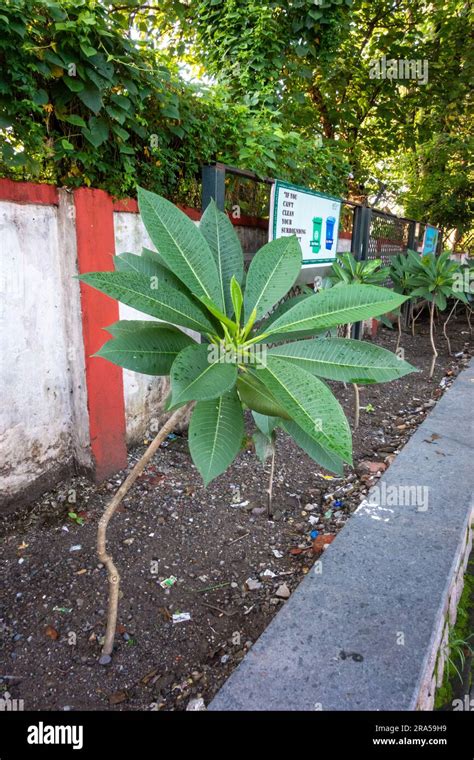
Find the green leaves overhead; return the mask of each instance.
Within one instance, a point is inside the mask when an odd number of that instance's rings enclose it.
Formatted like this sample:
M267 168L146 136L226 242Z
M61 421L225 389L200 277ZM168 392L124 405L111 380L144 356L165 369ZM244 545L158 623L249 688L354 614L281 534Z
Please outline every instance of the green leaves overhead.
M345 461L352 464L352 446L350 430L342 408L339 403L324 383L301 368L296 373L293 365L287 361L268 356L266 366L258 369L258 376L270 390L280 404L287 410L294 421L302 428L304 432L326 449Z
M216 262L221 298L225 305L225 309L228 316L232 316L234 310L231 297L230 286L233 276L239 285L243 281L243 256L241 244L228 215L218 210L215 200L211 200L203 214L200 222L199 229L209 246Z
M218 356L211 354L212 345L207 344L190 346L182 351L176 359L171 369L171 385L172 395L170 406L178 405L188 401L214 399L220 396L234 386L237 378L237 365L220 362Z
M168 200L139 187L138 196L140 212L147 231L160 256L181 281L198 297L206 297L212 300L220 309L224 309L224 302L219 281L219 276L215 259L207 242L194 223L181 211Z
M143 374L164 376L169 374L173 363L180 351L194 343L191 337L164 323L141 322L139 328L134 321L134 327L130 329L115 326L115 337L105 343L95 355L107 359L114 364Z
M225 471L239 452L244 432L244 423L242 406L234 389L217 399L206 401L201 401L197 403L192 415L189 428L189 447L192 459L200 473L205 485L209 484L212 480Z
M311 329L318 330L325 330L338 325L350 323L378 316L397 308L405 301L407 297L377 286L352 284L322 291L315 297L310 297L297 304L272 323L266 332L270 334L288 333Z
M141 274L122 272L98 272L81 275L79 279L107 295L147 314L200 332L211 332L215 329L202 308L184 293L178 291L163 281L154 289L149 277Z
M314 339L285 344L270 349L268 355L289 361L293 364L306 370L311 373L328 379L354 383L375 383L391 381L416 370L415 368L389 351L373 344L360 341L340 338Z
M277 301L281 299L293 285L300 271L302 258L301 248L295 235L274 240L263 246L253 258L247 275L244 302L244 320L248 319L255 308L256 310L256 318L261 319Z

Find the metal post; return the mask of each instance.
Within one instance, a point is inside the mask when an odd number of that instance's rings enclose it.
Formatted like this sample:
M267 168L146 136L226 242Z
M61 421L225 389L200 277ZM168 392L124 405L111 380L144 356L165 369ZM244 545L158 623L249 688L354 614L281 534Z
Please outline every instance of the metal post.
M416 223L415 221L411 221L409 222L408 233L408 237L407 248L411 250L415 250L415 241Z
M353 243L351 246L353 254L357 260L366 260L369 246L370 231L370 227L372 215L372 209L366 206L356 207L354 220L355 230L353 227ZM362 335L362 323L359 321L352 326L352 336L356 339L361 339Z
M225 166L218 164L202 166L201 172L202 178L202 212L206 209L211 199L214 199L219 210L224 211L225 207Z

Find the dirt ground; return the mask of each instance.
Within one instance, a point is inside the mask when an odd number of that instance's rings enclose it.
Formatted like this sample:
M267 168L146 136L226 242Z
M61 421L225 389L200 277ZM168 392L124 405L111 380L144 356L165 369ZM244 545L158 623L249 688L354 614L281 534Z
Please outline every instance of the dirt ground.
M319 530L319 542L341 529L378 475L385 469L474 352L465 321L459 320L449 328L454 356L450 358L439 327L438 332L439 356L433 380L427 378L431 357L426 322L419 325L417 336L404 335L405 358L422 371L389 384L361 388L361 424L354 436L354 469L347 468L342 480L326 474L287 437L279 433L272 521L266 515L267 476L249 443L226 474L204 489L188 455L186 438L172 435L127 497L108 529L109 544L122 576L118 634L112 664L99 666L100 641L105 631L107 582L105 569L96 561L95 546L97 524L105 503L127 473L123 472L97 487L81 476L62 483L27 509L0 519L2 586L0 690L24 701L25 710L181 710L200 697L206 706L320 554L313 549L311 530ZM353 421L353 389L331 384L349 417ZM396 332L381 328L375 342L394 350ZM129 466L133 466L145 446L130 452ZM160 584L172 576L177 579L169 588ZM82 526L67 515L72 511L79 515ZM188 612L189 621L174 617Z

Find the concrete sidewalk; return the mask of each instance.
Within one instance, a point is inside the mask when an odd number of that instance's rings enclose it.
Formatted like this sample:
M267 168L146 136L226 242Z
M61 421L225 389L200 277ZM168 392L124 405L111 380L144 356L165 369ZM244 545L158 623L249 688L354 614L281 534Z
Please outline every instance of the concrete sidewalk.
M443 637L447 637L447 619L454 619L469 549L474 501L474 361L460 374L380 480L371 504L362 505L323 555L320 561L302 582L210 704L209 710L408 710L432 708L436 680L442 669L438 654Z

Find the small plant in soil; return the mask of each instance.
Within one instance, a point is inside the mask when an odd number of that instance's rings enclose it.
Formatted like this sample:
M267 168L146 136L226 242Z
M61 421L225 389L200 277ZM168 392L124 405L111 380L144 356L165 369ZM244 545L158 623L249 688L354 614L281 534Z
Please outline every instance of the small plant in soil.
M338 260L332 264L330 272L327 278L328 284L332 286L351 285L355 284L378 285L386 282L390 271L388 267L384 267L382 259L361 260L357 260L352 253L346 252L338 255ZM354 404L355 408L354 421L354 427L356 430L359 426L360 410L360 391L358 385L354 383ZM353 324L349 323L344 326L344 333L345 337L350 338ZM387 324L387 320L384 320L384 314L379 317ZM389 321L387 326L392 327Z
M455 290L455 285L459 276L460 268L458 263L450 259L450 251L445 251L441 255L409 256L408 267L411 277L411 282L413 289L411 293L412 297L420 297L430 303L430 340L433 352L433 357L429 377L433 376L434 368L438 354L434 338L434 326L435 308L443 312L447 306L448 299L453 297L468 304L465 292Z
M107 506L98 526L98 556L109 572L109 609L101 662L110 662L116 628L120 576L112 557L106 550L106 528L120 503L162 443L193 407L188 436L190 455L206 486L229 467L242 446L245 408L257 414L258 429L274 442L273 431L281 426L311 458L327 470L341 474L344 462L352 464L352 445L350 429L342 408L324 379L355 383L388 382L415 370L386 349L356 340L319 337L332 328L387 313L399 307L407 298L388 289L366 284L341 285L318 293L291 297L272 311L293 286L301 269L302 253L296 236L280 238L265 244L253 258L245 278L242 249L229 218L211 202L203 215L199 227L169 201L141 188L138 195L141 216L156 251L145 249L141 256L127 253L115 257L115 271L82 274L81 281L155 319L120 321L106 328L112 337L99 351L96 356L145 375L169 376L171 390L165 406L171 414Z

